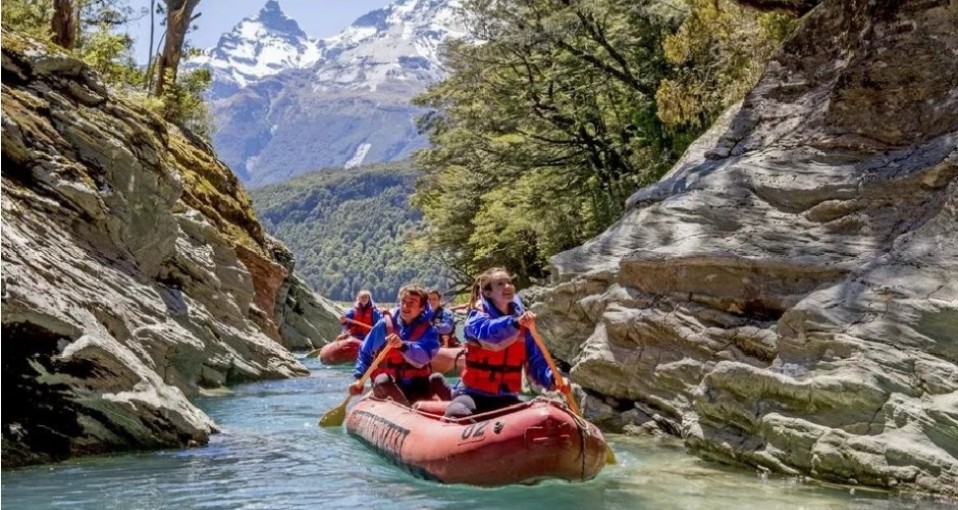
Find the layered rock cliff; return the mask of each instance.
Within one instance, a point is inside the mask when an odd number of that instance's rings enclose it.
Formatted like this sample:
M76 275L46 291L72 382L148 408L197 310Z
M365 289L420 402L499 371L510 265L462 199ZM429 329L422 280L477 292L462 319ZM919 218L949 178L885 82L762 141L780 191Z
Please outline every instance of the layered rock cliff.
M627 431L656 430L682 436L692 451L721 461L826 480L958 495L958 58L958 4L955 0L886 2L828 0L811 9L745 100L702 137L660 183L634 193L621 220L585 245L552 258L558 284L531 292L557 355L572 364L572 379L587 388L590 415Z
M206 144L110 91L86 66L62 51L4 30L2 56L2 210L3 466L11 466L120 449L179 446L206 442L216 424L187 400L202 390L240 381L301 375L308 372L285 348L316 346L339 330L334 314L292 274L294 260L286 248L265 235L241 186Z

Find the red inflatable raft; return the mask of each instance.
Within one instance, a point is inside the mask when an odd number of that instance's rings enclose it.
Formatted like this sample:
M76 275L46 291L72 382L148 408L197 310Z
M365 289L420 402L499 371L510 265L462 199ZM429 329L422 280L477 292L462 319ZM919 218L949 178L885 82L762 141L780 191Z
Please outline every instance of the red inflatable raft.
M328 365L355 363L358 356L362 340L354 337L346 337L345 339L335 340L323 346L320 351L319 358L323 364Z
M489 486L532 482L546 478L558 478L573 481L587 480L596 476L605 464L607 447L603 435L594 425L575 416L563 405L549 399L539 398L495 411L460 419L446 419L436 414L399 405L392 401L367 397L356 404L346 418L347 431L390 460L416 476L441 482Z
M436 355L433 359L431 363L433 371L449 375L456 376L460 375L461 371L465 364L465 347L459 348L440 348Z
M324 365L348 364L356 363L362 340L350 337L342 340L336 340L325 345L320 349L319 358ZM465 363L464 348L440 348L432 363L432 368L436 372L452 375L458 375Z

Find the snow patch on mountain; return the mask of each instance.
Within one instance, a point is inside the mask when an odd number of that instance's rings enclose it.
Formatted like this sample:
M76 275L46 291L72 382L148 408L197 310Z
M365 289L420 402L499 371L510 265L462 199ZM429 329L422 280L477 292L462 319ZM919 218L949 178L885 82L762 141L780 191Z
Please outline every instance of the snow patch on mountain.
M378 85L390 80L438 80L443 76L437 48L446 37L465 37L466 33L458 14L460 0L400 0L384 8L373 11L361 17L339 34L325 39L312 39L295 22L284 14L276 0L269 0L255 17L245 19L221 37L217 45L188 60L184 68L207 66L214 72L214 81L229 82L224 90L232 92L253 82L288 70L312 68L319 80L328 82L317 85L316 91L349 88L375 91ZM421 61L409 60L417 56L425 59Z
M344 164L344 169L349 169L361 165L364 159L372 145L368 143L362 143L357 149L355 153L351 159Z
M212 69L214 81L209 95L211 110L218 128L213 138L215 149L247 185L277 182L302 172L323 168L396 161L429 144L426 136L418 130L414 119L426 111L410 103L412 98L446 76L438 51L446 38L469 38L461 17L461 0L401 0L363 15L341 33L325 39L313 40L281 11L276 0L269 0L256 16L243 20L191 65L207 65Z

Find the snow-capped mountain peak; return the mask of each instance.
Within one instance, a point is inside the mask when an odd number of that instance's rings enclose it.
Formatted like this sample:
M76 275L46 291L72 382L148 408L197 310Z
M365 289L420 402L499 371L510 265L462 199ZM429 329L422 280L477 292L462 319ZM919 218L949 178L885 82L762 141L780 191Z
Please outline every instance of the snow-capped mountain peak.
M209 103L218 128L213 141L218 153L246 183L263 184L279 181L306 171L331 167L347 167L402 159L429 143L414 120L425 111L411 102L412 98L446 75L439 57L440 44L449 37L466 37L465 23L460 20L461 0L400 0L362 16L336 36L313 41L270 0L257 16L248 18L221 39L217 47L206 52L204 63L213 69L214 80Z
M373 91L388 81L417 81L427 83L437 81L444 75L437 51L442 41L448 37L465 37L466 33L458 17L460 4L459 0L399 0L392 4L362 16L340 34L320 41L325 56L312 67L317 78L316 91L369 89Z
M256 16L242 20L229 32L223 35L215 47L205 50L201 56L190 59L188 66L209 66L213 70L216 80L235 83L239 87L244 87L251 81L281 72L286 69L308 67L317 61L322 55L321 47L301 29L295 20L287 17L276 0L268 0Z

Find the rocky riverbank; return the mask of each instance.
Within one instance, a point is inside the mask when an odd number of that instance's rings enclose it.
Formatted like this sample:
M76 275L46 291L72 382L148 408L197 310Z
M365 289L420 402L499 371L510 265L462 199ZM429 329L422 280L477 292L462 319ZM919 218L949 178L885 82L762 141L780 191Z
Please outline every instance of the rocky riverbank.
M2 211L3 463L5 467L120 449L166 447L205 443L216 424L186 400L200 391L241 381L295 376L309 373L286 349L314 347L339 330L334 314L293 273L293 257L283 245L267 236L253 214L250 201L232 173L215 156L208 145L106 87L90 69L62 50L4 30L2 56Z
M662 181L632 195L624 218L586 245L553 257L558 284L530 291L556 354L572 365L572 378L590 392L589 413L616 429L677 434L697 454L725 462L838 482L958 495L958 58L958 1L867 2L824 1L808 13L749 95L694 145Z

